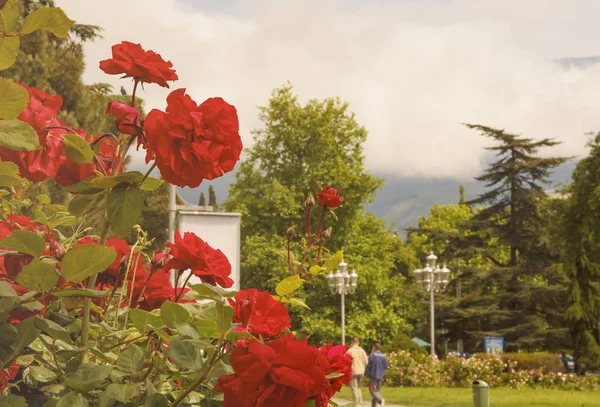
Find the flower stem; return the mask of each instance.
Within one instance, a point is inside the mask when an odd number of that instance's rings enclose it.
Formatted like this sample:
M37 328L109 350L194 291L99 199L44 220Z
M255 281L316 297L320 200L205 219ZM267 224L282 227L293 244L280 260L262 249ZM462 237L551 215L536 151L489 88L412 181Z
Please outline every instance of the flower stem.
M134 81L134 86L132 94L131 106L135 108L135 100L136 92L139 82L136 78Z
M145 174L143 178L140 183L140 184L144 182L149 176L151 172L155 169L157 165L155 161L153 164L148 170Z
M190 273L186 279L179 293L179 294L176 295L175 302L176 302L179 300L183 293L184 289L187 285L187 284L193 275L191 272ZM177 287L175 287L175 292L177 292Z
M90 317L91 307L91 298L85 298L84 302L82 323L81 334L81 347L84 348L88 342L89 330ZM102 233L100 240L100 244L103 245L105 244L110 226L108 222L107 222ZM95 287L97 278L97 273L89 278L87 288L93 289ZM86 363L86 352L84 351L81 355L81 359L82 363Z

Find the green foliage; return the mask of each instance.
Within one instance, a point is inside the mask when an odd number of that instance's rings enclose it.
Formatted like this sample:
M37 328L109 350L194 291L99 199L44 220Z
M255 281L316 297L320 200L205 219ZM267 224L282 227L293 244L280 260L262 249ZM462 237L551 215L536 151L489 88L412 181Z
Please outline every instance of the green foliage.
M359 274L357 293L346 298L348 335L356 335L365 341L389 340L400 332L412 330L421 313L414 304L415 294L405 285L405 278L399 271L413 254L386 228L384 223L364 211L362 205L371 201L383 181L370 175L364 168L363 146L367 136L366 130L357 123L347 104L336 98L321 101L311 100L302 106L289 84L274 90L267 106L261 108L262 128L254 131L255 143L247 152L248 158L236 174L236 182L230 186L229 197L224 204L226 210L242 213L242 243L241 264L242 286L274 291L280 281L289 276L290 271L287 262L285 231L292 225L296 225L296 233L303 237L305 232L303 208L297 204L326 185L335 187L344 198L343 206L335 211L337 222L330 221L334 231L326 246L333 253L343 248L347 261ZM331 295L322 276L316 274L310 282L311 290L297 293L294 298L300 307L290 307L294 324L301 327L299 332L310 335L312 343L332 340L340 336L339 296ZM292 242L291 253L303 253L304 246ZM312 217L311 232L317 229L319 217ZM299 264L302 259L291 256L291 264ZM302 303L319 312L312 312L302 307ZM315 267L314 273L322 273L324 269Z
M199 201L198 205L203 207L206 206L206 200L205 196L203 192L201 192L199 197Z
M600 227L598 186L600 185L600 133L594 139L590 144L591 149L589 155L578 163L573 175L573 184L566 190L570 195L558 209L565 209L556 216L558 226L550 236L562 253L562 268L569 278L568 297L568 305L565 315L570 328L576 365L587 359L587 366L600 364L600 347L595 336L600 316L600 291L598 287L600 280L600 243L596 236L596 232Z
M565 298L565 274L552 265L559 259L546 244L547 225L550 218L546 211L547 196L544 190L551 170L564 162L566 158L538 156L538 150L552 147L559 143L546 138L538 141L485 126L468 125L496 143L487 149L496 154L496 159L477 180L486 184L487 190L477 198L470 201L468 205L483 205L461 226L462 235L451 239L450 246L459 258L477 258L477 264L467 262L461 269L461 289L463 294L459 300L445 304L446 319L462 337L467 331L472 349L480 349L482 336L504 336L507 350L561 349L565 344L566 336L562 320Z
M427 348L417 345L407 334L401 333L387 343L382 346L382 351L386 353L402 351L406 351L412 354L417 354L426 355L428 352Z
M6 119L14 119L26 108L29 98L27 91L22 87L9 80L0 77L0 92L3 96L0 102L0 117Z
M12 150L29 151L39 150L41 147L39 143L38 137L34 129L26 123L15 119L9 119L0 121L0 147L7 148Z

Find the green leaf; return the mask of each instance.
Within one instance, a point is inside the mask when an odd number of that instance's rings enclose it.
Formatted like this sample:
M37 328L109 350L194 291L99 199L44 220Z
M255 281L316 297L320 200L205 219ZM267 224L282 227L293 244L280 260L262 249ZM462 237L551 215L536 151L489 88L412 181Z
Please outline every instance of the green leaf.
M317 275L318 274L323 270L324 270L321 266L317 265L314 265L309 268L309 273L313 275Z
M27 181L19 176L19 169L17 165L11 162L0 162L0 187L6 187L17 186L22 184Z
M73 392L69 392L64 396L60 399L56 405L56 407L89 407L89 403L83 395L79 393Z
M124 372L126 372L133 376L140 373L144 365L144 354L141 348L134 344L131 344L125 351L121 352L116 362L117 368L118 369Z
M67 192L75 194L89 194L94 195L99 193L103 191L103 188L97 187L91 182L97 178L93 177L81 181L73 185L62 188Z
M321 269L325 272L327 272L335 270L343 259L343 250L339 250L341 251L338 251L327 260Z
M148 397L144 403L144 407L169 407L169 403L168 399L165 395L157 393L155 393Z
M8 0L4 7L0 11L0 33L9 33L15 30L20 17L20 12L18 4L18 0Z
M8 79L0 78L0 95L3 95L0 99L0 118L7 119L15 119L27 106L29 99L29 94L25 88Z
M192 320L190 313L182 306L176 303L169 301L167 301L161 305L161 317L168 328L176 329L176 324L188 322Z
M315 400L313 399L309 400L307 400L305 406L306 407L315 407Z
M221 333L221 332L225 333L231 328L233 315L234 313L233 308L229 306L225 306L222 302L216 302L217 316L217 321L216 319L217 327L217 331Z
M297 298L292 298L288 300L289 303L295 305L300 306L305 308L310 309L303 299Z
M18 296L14 290L11 285L6 282L2 281L0 281L0 297L18 297Z
M145 191L154 191L160 187L164 182L163 180L157 178L147 177L140 186L141 189Z
M207 378L216 378L230 374L234 372L232 367L226 363L222 360L219 360L212 368L209 372L207 376Z
M68 288L70 289L65 289L58 291L52 293L53 296L58 297L72 297L93 298L105 298L109 291L102 291L90 289L86 289Z
M67 36L71 27L75 22L67 17L63 10L57 7L40 7L27 16L21 30L21 34L24 35L40 30L44 30L49 32L60 38L63 38Z
M86 164L92 162L94 157L94 153L89 143L85 139L80 136L76 134L66 134L61 137L63 137L65 154L71 161L77 164Z
M53 265L44 262L34 258L16 277L16 282L29 290L39 292L45 292L55 287L55 286L59 279L59 275Z
M108 220L113 231L124 238L131 233L134 226L142 214L143 209L144 195L140 188L135 185L131 185L124 183L112 189L108 197L107 204L107 212Z
M285 278L285 279L278 283L276 287L276 291L277 295L282 296L287 296L295 292L299 288L300 288L305 281L298 275L294 275Z
M20 41L19 37L15 36L14 37L0 36L0 70L4 70L12 66L15 62L19 52Z
M43 238L38 234L24 230L16 230L10 235L0 240L0 247L4 247L21 253L29 254L35 257L39 257L46 248L46 244Z
M40 331L35 325L35 321L38 317L32 317L27 319L23 320L15 326L17 330L18 335L18 339L13 353L17 354L31 344L39 335Z
M155 329L160 329L165 326L162 319L158 316L146 311L138 309L131 309L129 312L129 319L133 326L143 333L154 328Z
M40 317L35 320L35 324L37 328L38 328L52 338L57 340L61 340L67 343L72 343L71 338L67 330L53 321Z
M116 260L116 252L111 248L96 244L88 244L68 251L63 258L61 265L61 273L64 279L73 283L79 283L87 278L104 271Z
M211 299L216 300L221 300L225 297L226 298L230 297L234 297L239 293L236 291L230 291L217 286L213 286L209 284L195 284L190 286L191 289L197 293L199 298Z
M29 369L29 373L32 377L34 379L38 382L43 383L47 383L52 381L57 378L57 374L47 368L43 366L31 366Z
M106 365L102 365L100 366L93 363L86 363L79 366L75 372L65 379L66 384L73 389L78 391L87 392L103 387L107 380L114 366Z
M0 120L0 147L2 147L10 150L23 151L33 151L41 149L36 131L28 124L22 121L16 119ZM2 48L0 48L0 63L1 65L1 58ZM2 46L2 39L0 39L0 47Z
M99 198L99 195L79 194L80 195L75 195L69 203L68 208L69 213L78 217L86 214L97 202Z
M28 405L25 399L25 398L19 396L7 395L0 395L0 407L28 407Z
M110 398L119 402L123 403L127 403L138 396L139 396L140 392L140 388L141 384L117 384L113 383L108 385L104 393Z
M120 174L112 176L102 177L97 177L91 180L92 185L98 188L107 189L113 188L122 183L131 184L136 184L140 182L143 178L143 174L137 171L132 172L127 172Z
M168 355L176 365L184 369L197 370L202 369L203 364L203 360L200 348L194 345L194 340L186 338L182 336L177 336L172 338L168 345Z

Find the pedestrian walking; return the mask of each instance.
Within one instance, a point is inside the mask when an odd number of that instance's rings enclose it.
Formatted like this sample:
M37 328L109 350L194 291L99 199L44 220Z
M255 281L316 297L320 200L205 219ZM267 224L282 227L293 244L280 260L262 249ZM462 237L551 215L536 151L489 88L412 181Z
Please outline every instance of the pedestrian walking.
M368 358L366 353L362 347L361 349L359 339L355 337L352 340L352 345L346 353L353 357L352 368L352 378L350 384L352 391L354 402L359 402L361 406L363 401L360 386L362 378L365 373L368 362Z
M371 406L373 407L377 407L378 404L384 407L385 402L380 393L380 389L385 375L385 371L388 367L388 363L386 357L381 351L381 347L379 343L376 343L373 347L372 351L368 358L368 362L366 370L366 374L370 381L369 389L373 398Z

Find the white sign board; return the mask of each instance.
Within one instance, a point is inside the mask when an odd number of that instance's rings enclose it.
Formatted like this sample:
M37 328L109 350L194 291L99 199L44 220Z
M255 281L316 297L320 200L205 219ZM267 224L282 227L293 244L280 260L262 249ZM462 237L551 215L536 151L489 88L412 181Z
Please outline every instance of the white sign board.
M240 227L241 215L236 213L209 212L194 210L178 209L178 229L182 236L184 232L192 232L205 241L213 248L221 250L227 257L232 267L231 279L235 282L231 289L236 291L240 289ZM201 283L199 278L193 276L188 283L193 284L197 284ZM185 280L189 272L187 270L180 279L180 284Z

